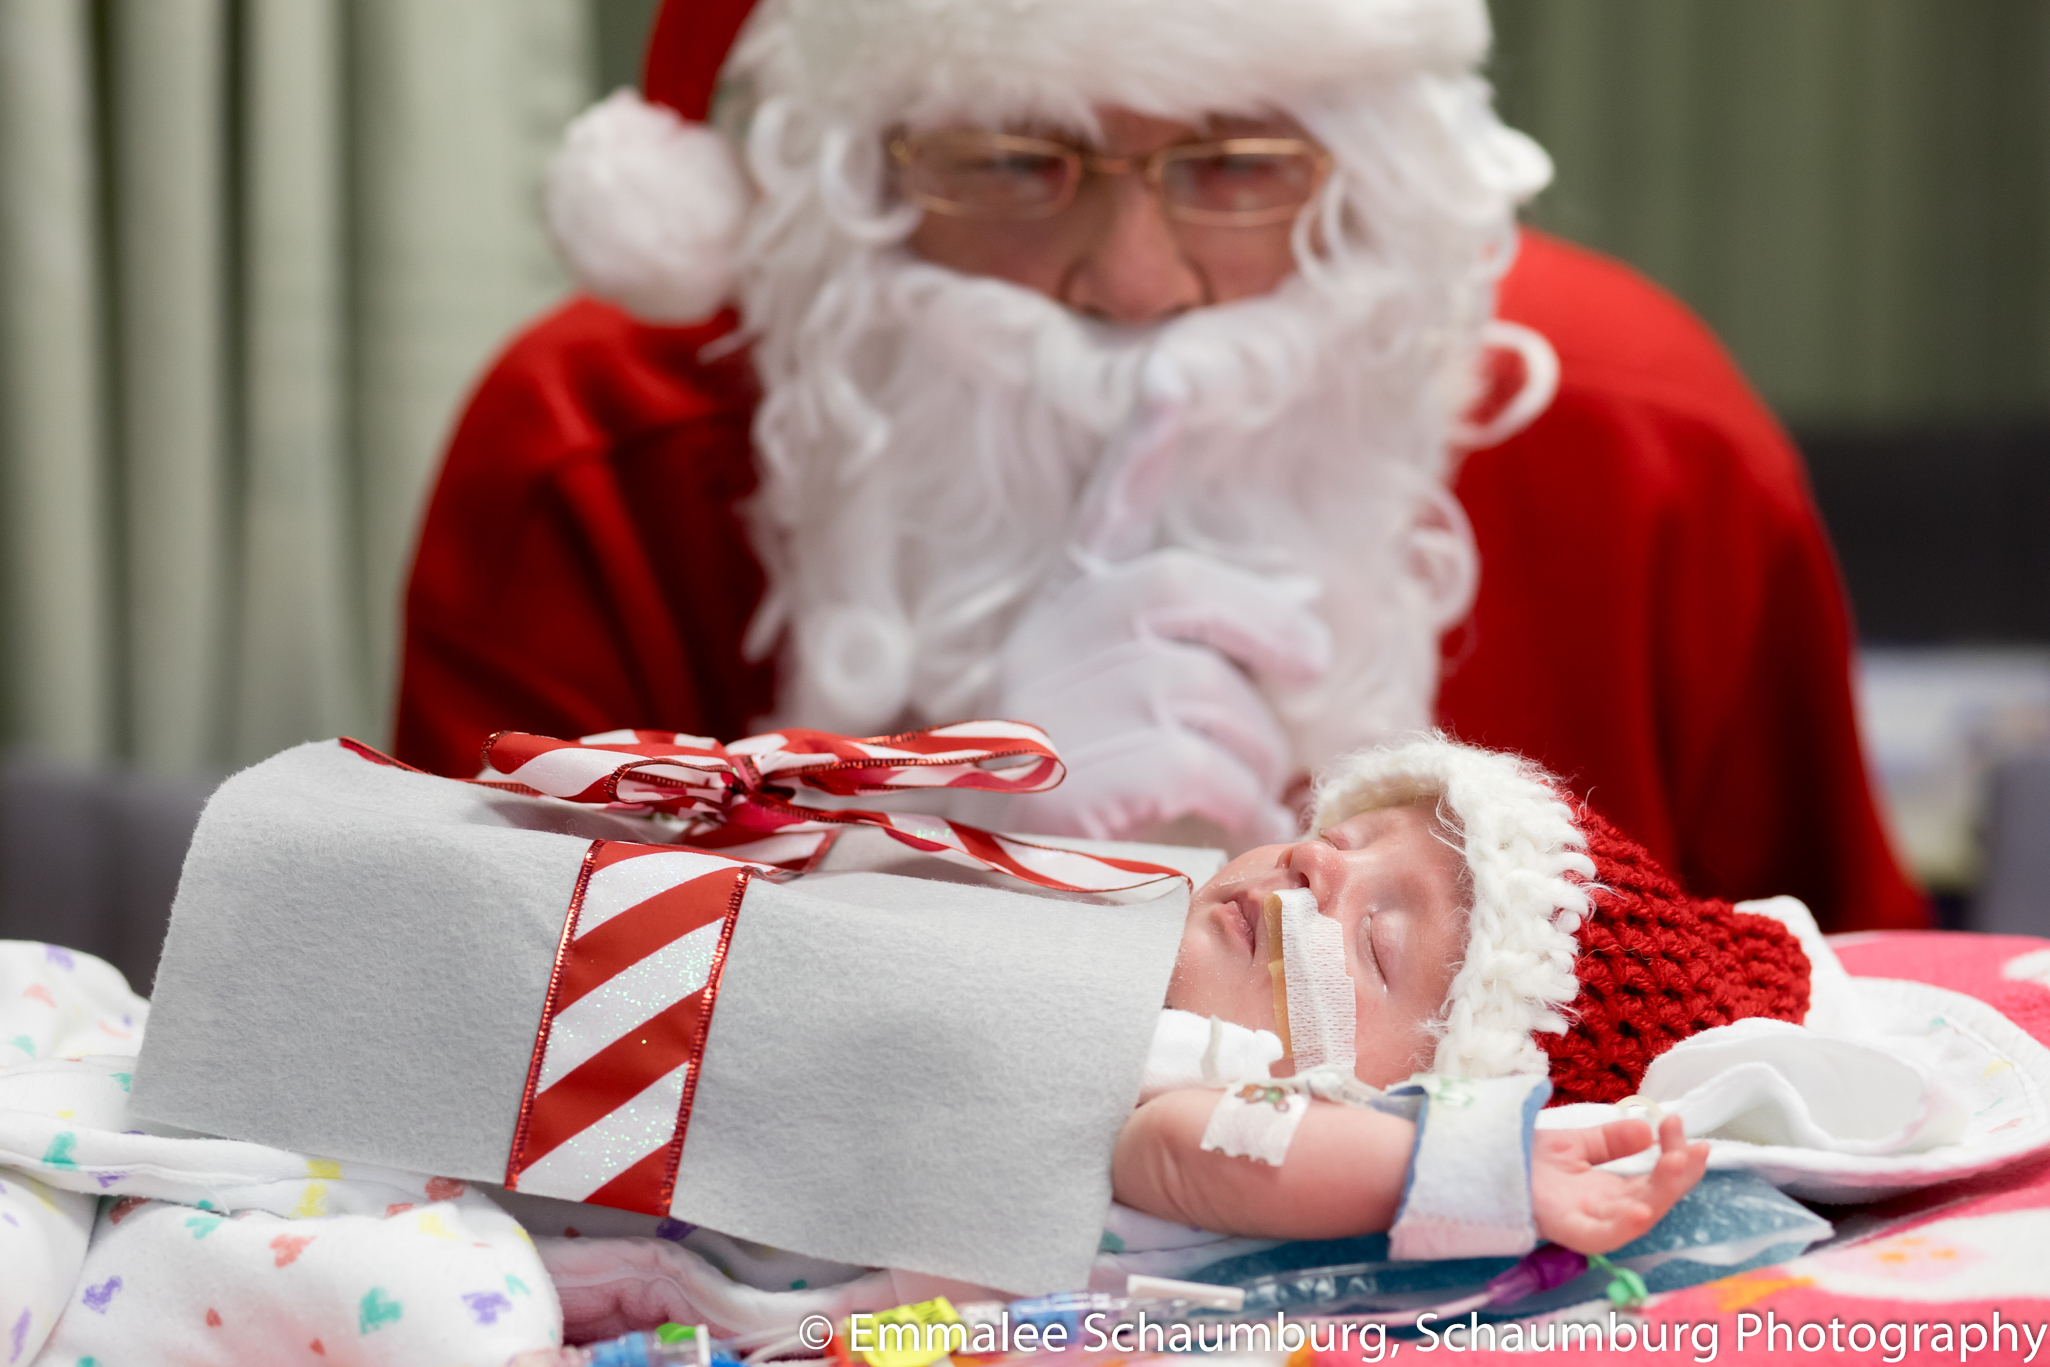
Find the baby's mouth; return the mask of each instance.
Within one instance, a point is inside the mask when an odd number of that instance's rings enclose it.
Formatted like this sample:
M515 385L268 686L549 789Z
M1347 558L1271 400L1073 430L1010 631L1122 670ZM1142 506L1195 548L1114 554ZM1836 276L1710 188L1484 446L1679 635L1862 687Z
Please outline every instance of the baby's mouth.
M1259 948L1259 934L1262 921L1261 898L1251 893L1241 892L1233 898L1231 906L1249 953L1257 956Z
M1293 877L1279 887L1242 891L1233 896L1227 905L1237 933L1243 936L1243 942L1251 958L1258 963L1279 954L1279 945L1263 945L1267 924L1264 907L1267 897L1274 892L1308 885L1305 879Z

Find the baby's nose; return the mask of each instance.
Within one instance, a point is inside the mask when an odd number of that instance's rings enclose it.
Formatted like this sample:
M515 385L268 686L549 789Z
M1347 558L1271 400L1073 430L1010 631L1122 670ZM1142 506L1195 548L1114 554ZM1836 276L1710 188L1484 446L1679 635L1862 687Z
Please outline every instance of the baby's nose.
M1337 901L1336 895L1346 875L1346 868L1342 853L1323 840L1300 841L1289 848L1286 864L1289 872L1299 878L1317 898L1320 914L1333 916Z

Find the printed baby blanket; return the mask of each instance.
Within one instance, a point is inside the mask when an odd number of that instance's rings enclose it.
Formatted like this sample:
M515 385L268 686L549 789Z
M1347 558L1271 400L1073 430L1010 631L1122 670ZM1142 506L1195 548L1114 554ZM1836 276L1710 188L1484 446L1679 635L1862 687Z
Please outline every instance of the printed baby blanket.
M134 1056L148 1010L108 964L58 947L0 940L0 1363L57 1367L316 1361L371 1367L410 1367L422 1363L499 1367L513 1354L559 1341L561 1316L553 1286L523 1229L488 1198L459 1182L344 1164L246 1143L145 1133L128 1109ZM298 1084L290 1077L275 1080L288 1097Z

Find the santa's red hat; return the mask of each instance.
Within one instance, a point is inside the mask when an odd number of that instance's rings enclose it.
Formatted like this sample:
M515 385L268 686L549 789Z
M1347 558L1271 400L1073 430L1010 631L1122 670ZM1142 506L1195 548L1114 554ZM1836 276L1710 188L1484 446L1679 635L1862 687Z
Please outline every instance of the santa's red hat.
M1490 32L1483 0L1015 0L666 0L651 36L642 95L622 90L575 121L549 176L547 212L552 235L579 286L653 321L682 322L708 316L729 299L751 194L718 106L795 93L849 130L876 134L888 127L1035 119L1086 127L1092 106L1117 105L1168 118L1267 108L1284 99L1331 97L1398 74L1471 71L1485 54Z
M1319 784L1313 825L1319 830L1364 810L1434 800L1460 839L1473 886L1466 954L1451 986L1432 1072L1480 1078L1549 1070L1555 1103L1621 1100L1634 1094L1652 1058L1692 1034L1750 1016L1801 1022L1809 1005L1809 962L1794 933L1776 919L1685 894L1645 850L1571 795L1550 775L1526 760L1433 737L1397 748L1366 751L1340 762Z

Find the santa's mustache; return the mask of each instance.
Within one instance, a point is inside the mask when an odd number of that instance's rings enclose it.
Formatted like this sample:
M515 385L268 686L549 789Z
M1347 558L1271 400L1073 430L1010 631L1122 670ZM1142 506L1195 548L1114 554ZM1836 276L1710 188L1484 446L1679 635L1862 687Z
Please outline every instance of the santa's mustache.
M1128 557L1169 546L1200 551L1261 573L1309 581L1339 646L1326 681L1271 699L1307 767L1362 740L1427 725L1436 682L1436 635L1465 609L1473 581L1472 537L1435 473L1444 451L1445 409L1432 387L1385 363L1345 363L1369 346L1368 326L1298 279L1257 300L1198 311L1147 330L1105 328L1017 285L958 274L885 249L843 260L833 290L865 307L826 330L801 312L788 326L807 331L802 343L778 346L776 319L763 319L765 356L794 358L781 369L765 365L766 398L756 435L770 457L753 524L772 582L754 644L786 650L781 721L860 732L976 714L994 703L993 661L1013 619L1034 598L1081 572L1080 556Z

